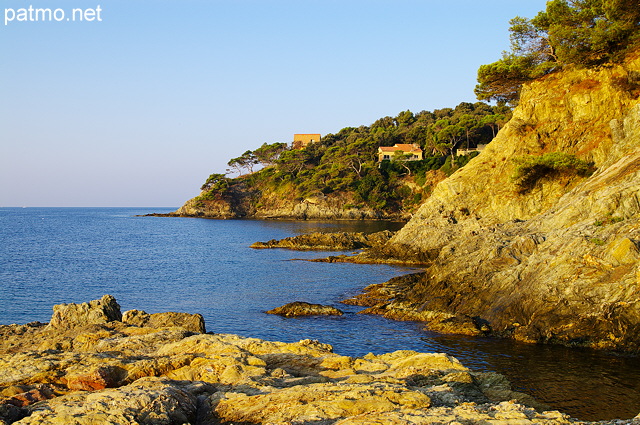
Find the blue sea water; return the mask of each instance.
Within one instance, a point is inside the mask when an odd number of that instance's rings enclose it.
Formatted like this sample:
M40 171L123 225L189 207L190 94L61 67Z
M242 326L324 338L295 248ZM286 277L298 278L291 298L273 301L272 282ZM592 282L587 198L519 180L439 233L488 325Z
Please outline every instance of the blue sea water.
M316 231L376 231L388 228L397 229L400 224L384 222L344 222L213 220L137 216L153 212L169 212L169 209L129 208L0 208L0 324L49 321L53 304L90 301L108 293L116 297L123 311L136 308L151 313L169 311L202 313L209 331L290 342L309 338L332 344L337 353L354 356L405 349L452 354L474 370L505 373L517 390L526 392L555 408L583 419L630 418L640 413L640 363L636 357L613 356L598 352L551 346L526 345L502 340L440 335L424 331L418 323L390 321L376 316L358 315L359 307L341 305L340 301L359 292L364 287L416 270L391 266L309 262L300 260L324 257L329 253L250 249L251 243ZM347 313L339 317L315 317L288 319L263 313L270 309L294 301L304 301L336 306Z

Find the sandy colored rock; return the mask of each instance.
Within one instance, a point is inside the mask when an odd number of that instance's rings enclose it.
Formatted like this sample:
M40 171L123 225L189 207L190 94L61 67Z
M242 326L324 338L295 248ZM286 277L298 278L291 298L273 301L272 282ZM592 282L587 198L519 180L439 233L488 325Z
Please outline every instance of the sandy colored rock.
M35 424L200 424L393 423L403 424L490 423L582 424L556 412L539 413L530 407L506 400L517 400L530 406L538 406L528 395L512 391L504 376L490 373L474 373L449 355L404 350L355 358L334 353L330 345L310 339L289 343L241 337L236 335L194 333L178 327L140 327L115 321L61 330L64 335L75 335L80 341L60 344L60 336L47 326L8 327L3 334L6 339L0 351L0 423ZM38 346L51 346L50 339L61 348L40 350ZM27 337L35 343L20 342ZM629 419L616 424L632 424ZM148 317L134 312L133 317Z
M426 271L370 289L370 294L351 301L368 307L367 312L404 320L424 320L430 329L443 332L475 334L489 333L528 342L556 343L636 353L640 350L640 287L638 283L640 266L640 97L618 83L633 79L640 70L640 52L635 52L623 63L595 69L567 69L525 85L519 104L510 120L480 155L435 187L431 195L403 228L383 248L371 250L355 260L364 262L381 261L421 264ZM595 171L591 176L565 175L545 175L526 192L519 192L512 182L518 158L543 155L550 152L566 152L594 165Z
M90 324L101 324L116 321L120 321L122 318L120 307L113 296L109 295L105 295L99 300L95 300L88 303L76 304L72 303L68 304L61 304L53 307L53 314L48 326L53 329L67 329L79 326L84 326Z
M206 329L204 319L201 314L194 314L171 312L149 314L143 311L137 310L129 310L122 315L122 322L126 324L135 326L156 328L173 327L180 327L193 332L206 333Z

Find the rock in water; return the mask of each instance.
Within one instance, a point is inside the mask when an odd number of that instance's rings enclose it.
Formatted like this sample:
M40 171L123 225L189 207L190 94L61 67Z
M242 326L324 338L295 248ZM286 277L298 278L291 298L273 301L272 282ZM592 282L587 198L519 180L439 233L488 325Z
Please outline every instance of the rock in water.
M301 302L293 302L277 308L268 311L265 313L279 315L287 317L309 316L314 315L343 315L342 311L336 308L319 304L312 304L305 302Z
M91 324L102 324L114 321L122 321L122 316L119 305L114 297L110 295L105 295L99 300L93 300L88 303L76 304L75 303L54 305L53 310L53 314L48 328L57 330L70 329L79 326L83 326Z
M386 243L393 237L394 232L387 230L370 234L366 234L361 232L342 232L330 233L318 232L290 237L279 240L274 239L266 242L256 242L250 246L255 249L276 248L282 248L296 250L316 250L337 251L380 247Z

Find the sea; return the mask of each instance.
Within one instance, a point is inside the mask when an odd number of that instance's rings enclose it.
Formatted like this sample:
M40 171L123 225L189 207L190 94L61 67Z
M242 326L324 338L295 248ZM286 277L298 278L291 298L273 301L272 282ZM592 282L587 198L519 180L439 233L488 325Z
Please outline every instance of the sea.
M403 224L390 222L338 221L213 220L209 219L142 216L149 213L168 213L176 208L0 208L0 325L50 320L54 304L87 302L108 294L115 296L123 311L137 309L152 313L172 311L203 314L208 331L289 342L313 338L333 346L336 353L353 356L402 350L449 353L474 371L492 371L506 375L515 390L525 392L551 407L583 420L626 419L640 414L640 361L639 357L614 355L593 350L521 343L500 339L442 335L423 330L420 323L394 321L375 316L358 314L360 307L344 305L339 302L358 293L367 285L384 282L396 276L419 271L411 268L382 265L313 262L305 261L337 253L249 248L252 243L313 232L398 230ZM268 315L265 311L293 301L303 301L335 306L345 312L344 316L291 318Z

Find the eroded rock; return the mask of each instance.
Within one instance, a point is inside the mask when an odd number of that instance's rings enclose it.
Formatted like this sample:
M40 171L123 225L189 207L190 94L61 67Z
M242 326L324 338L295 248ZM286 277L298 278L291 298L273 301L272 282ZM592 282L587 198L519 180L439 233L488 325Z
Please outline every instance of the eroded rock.
M335 307L318 304L313 304L305 302L298 302L294 302L266 311L267 314L273 314L288 317L310 316L315 315L343 315L343 312Z
M48 326L53 329L68 329L89 324L101 324L121 320L122 316L119 305L113 296L109 295L105 295L99 300L95 300L88 303L76 304L75 303L55 305L53 308L53 314Z
M131 325L143 327L159 328L168 327L180 327L193 332L206 333L206 329L204 319L201 314L194 314L171 312L149 314L143 311L137 310L129 310L122 315L122 322Z
M15 332L5 332L7 349L0 350L0 423L35 424L176 424L274 424L331 423L354 424L388 423L409 424L432 423L483 423L583 424L557 412L540 412L519 403L536 406L530 396L512 391L505 378L497 374L473 372L447 354L423 353L407 350L355 358L334 353L330 345L312 340L287 343L231 335L194 333L177 327L142 327L114 321L80 328L81 342L55 350L39 350L18 341L23 338L41 338L39 345L47 345L44 340L56 337L50 328L42 326L22 328ZM630 419L616 424L633 424ZM130 317L147 317L137 313Z

